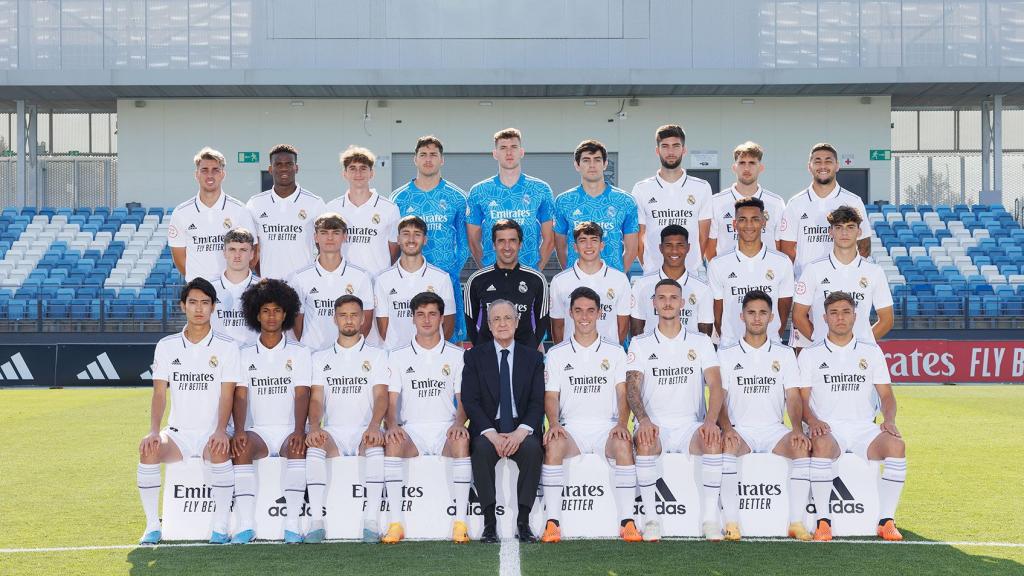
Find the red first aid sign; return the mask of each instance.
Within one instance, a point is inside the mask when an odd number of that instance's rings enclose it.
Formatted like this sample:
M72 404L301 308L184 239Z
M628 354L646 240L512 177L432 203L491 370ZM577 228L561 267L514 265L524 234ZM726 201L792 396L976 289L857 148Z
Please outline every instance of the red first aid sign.
M1024 340L1004 341L901 340L883 340L879 344L883 351L894 383L1005 383L1020 382L1024 377Z

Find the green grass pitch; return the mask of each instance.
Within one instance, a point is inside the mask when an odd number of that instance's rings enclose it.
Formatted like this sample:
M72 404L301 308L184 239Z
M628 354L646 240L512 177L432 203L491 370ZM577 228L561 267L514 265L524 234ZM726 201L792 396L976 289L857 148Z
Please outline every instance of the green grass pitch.
M237 575L248 574L467 575L499 573L499 546L411 542L388 548L350 543L331 543L319 546L175 547L29 552L14 552L10 549L129 545L136 541L144 524L134 483L138 441L147 427L150 391L146 389L0 389L0 575L9 576L28 574ZM899 425L908 442L909 475L897 520L908 540L938 542L934 545L833 543L819 544L772 542L713 543L682 541L629 545L611 541L573 541L554 546L529 545L519 550L523 575L630 574L841 574L845 575L934 574L1024 575L1024 417L1024 386L946 387L898 387ZM964 545L945 543L1017 543L1017 547Z

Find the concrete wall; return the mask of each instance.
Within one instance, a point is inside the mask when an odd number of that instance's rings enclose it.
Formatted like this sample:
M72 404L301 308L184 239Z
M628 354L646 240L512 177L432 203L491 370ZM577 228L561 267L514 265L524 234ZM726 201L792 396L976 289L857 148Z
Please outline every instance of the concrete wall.
M844 154L854 154L850 167L870 169L871 199L889 199L890 163L868 161L869 149L890 147L890 98L875 97L866 105L858 97L756 98L746 105L738 98L643 98L637 106L625 106L627 117L609 122L620 108L620 99L591 100L591 106L578 99L548 100L493 100L488 107L475 100L389 100L382 109L377 101L369 101L370 120L363 122L365 100L304 100L300 106L289 100L148 100L140 109L133 100L118 101L119 177L118 202L139 201L145 205L173 206L196 192L191 157L204 144L220 149L228 158L226 192L245 200L259 189L260 170L268 164L267 151L276 143L289 142L301 149L299 183L327 199L344 192L337 155L350 144L366 145L381 156L374 185L379 191L392 190L390 152L410 152L417 136L432 133L443 139L447 152L486 152L492 148L491 134L509 125L524 131L524 148L529 152L570 152L582 138L598 138L619 155L619 184L626 188L658 169L652 133L659 124L676 121L686 128L688 148L693 151L717 151L724 184L730 182L731 149L749 138L762 144L767 151L763 185L787 198L809 185L806 163L808 149L817 141L830 141ZM236 157L239 151L260 151L260 164L237 164ZM568 156L565 170L574 171Z

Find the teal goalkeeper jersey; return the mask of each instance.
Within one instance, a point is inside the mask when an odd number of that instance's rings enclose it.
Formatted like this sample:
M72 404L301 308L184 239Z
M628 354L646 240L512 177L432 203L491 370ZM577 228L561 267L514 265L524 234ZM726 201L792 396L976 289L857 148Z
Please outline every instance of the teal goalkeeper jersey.
M521 173L519 180L511 187L507 187L502 184L498 175L478 183L471 188L468 200L467 222L482 227L482 267L493 265L496 261L491 235L491 230L496 220L509 219L517 221L523 229L523 238L519 258L520 263L526 266L536 268L540 258L541 232L541 225L553 219L552 191L548 183Z
M397 189L391 199L397 204L402 218L412 215L420 216L428 225L428 240L423 249L424 256L428 262L457 278L469 254L466 230L466 195L460 188L442 178L437 188L427 191L420 190L415 184L414 180Z
M592 197L583 190L581 186L565 191L555 199L554 231L558 234L566 236L568 249L566 268L571 268L579 256L574 249L573 231L576 225L582 222L595 222L601 226L604 232L603 239L605 246L601 253L601 257L607 265L625 272L623 260L623 237L627 234L637 233L639 229L637 206L631 195L607 183L605 189L598 197Z

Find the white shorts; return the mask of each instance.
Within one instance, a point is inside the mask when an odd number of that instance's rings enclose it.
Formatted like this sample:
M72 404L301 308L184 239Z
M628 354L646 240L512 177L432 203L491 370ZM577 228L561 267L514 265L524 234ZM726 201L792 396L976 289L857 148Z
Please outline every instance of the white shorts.
M662 453L677 453L688 454L693 436L703 423L698 421L689 422L683 421L681 422L669 422L663 423L655 422L659 427L659 437L662 448Z
M578 422L567 422L562 425L576 444L581 454L597 454L605 457L606 447L610 432L617 423L602 421L580 421Z
M333 440L339 451L339 456L357 456L359 453L359 447L362 441L362 437L365 427L324 426L323 430L327 432Z
M836 421L828 423L831 429L831 433L838 445L841 452L850 452L867 461L867 452L870 445L882 432L878 424L871 422Z
M201 430L191 429L183 429L167 427L160 432L166 435L178 448L184 461L190 458L203 458L203 453L211 435L214 433L214 429Z
M281 448L288 436L294 431L294 427L287 425L278 425L274 426L253 426L247 429L247 432L256 434L261 438L268 448L268 456L275 457L286 455L280 453Z
M786 436L791 430L781 423L773 423L765 425L753 426L734 425L734 428L753 453L771 453L782 438Z
M433 455L441 455L447 440L447 431L451 427L452 423L436 422L429 423L407 423L403 425L403 429L408 435L410 439L416 447L420 456Z

